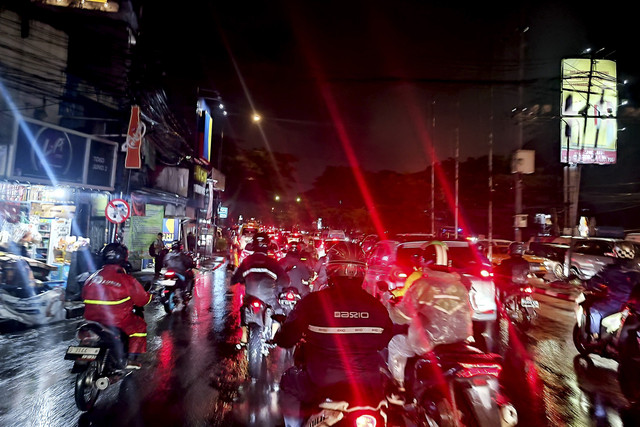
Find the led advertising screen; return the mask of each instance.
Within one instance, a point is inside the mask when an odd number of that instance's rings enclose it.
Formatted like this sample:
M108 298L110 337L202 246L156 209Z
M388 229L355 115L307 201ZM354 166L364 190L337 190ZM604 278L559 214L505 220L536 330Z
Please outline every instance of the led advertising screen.
M614 164L616 160L617 136L617 111L618 101L616 71L616 65L615 61L584 58L563 59L562 66L561 114L561 162L575 164Z

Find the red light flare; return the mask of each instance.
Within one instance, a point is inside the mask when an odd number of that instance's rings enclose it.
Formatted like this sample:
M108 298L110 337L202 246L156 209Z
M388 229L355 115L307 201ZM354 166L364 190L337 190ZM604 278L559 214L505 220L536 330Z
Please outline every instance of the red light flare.
M368 211L371 216L373 224L379 237L383 240L385 229L375 206L374 201L360 167L358 160L336 102L327 80L306 41L307 39L301 30L302 27L293 21L294 28L299 34L304 53L311 72L317 82L318 89L324 101L350 166L355 179L366 205Z

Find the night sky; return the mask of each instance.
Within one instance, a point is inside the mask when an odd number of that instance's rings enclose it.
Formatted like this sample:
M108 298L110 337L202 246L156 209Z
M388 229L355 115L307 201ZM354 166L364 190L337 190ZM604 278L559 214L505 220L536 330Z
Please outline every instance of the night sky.
M581 2L515 4L506 10L503 3L449 7L447 2L392 1L267 1L263 2L186 2L179 8L166 8L154 2L144 6L141 41L155 47L158 61L167 73L162 78L175 112L191 114L195 106L195 87L219 91L230 113L227 130L244 148L269 146L275 151L291 153L299 157L299 185L306 190L327 165L349 165L343 143L349 142L362 169L414 172L429 166L428 144L433 141L438 159L453 157L458 128L461 159L487 155L490 130L494 131L494 153L506 155L519 147L516 121L510 111L518 105L518 84L523 63L523 108L546 104L552 109L542 117L534 117L525 123L523 141L525 148L540 147L550 161L559 161L559 138L560 62L563 57L580 56L585 48L604 49L598 56L618 60L618 79L631 79L631 87L619 98L630 98L632 108L637 104L633 78L639 71L632 42L635 37L629 10L590 10ZM249 118L254 107L264 118L262 126L267 142Z

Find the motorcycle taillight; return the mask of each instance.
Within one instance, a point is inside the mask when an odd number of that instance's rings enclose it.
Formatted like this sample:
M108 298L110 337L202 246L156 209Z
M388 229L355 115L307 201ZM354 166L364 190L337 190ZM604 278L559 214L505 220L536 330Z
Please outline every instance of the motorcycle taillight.
M533 291L532 287L524 287L523 290L524 293L528 294L532 294L533 292Z
M358 416L355 420L355 426L358 427L376 427L377 423L376 418L371 415L367 414L365 414Z
M286 299L290 301L296 300L295 299L295 294L294 296L293 292L288 292L286 295Z
M460 363L460 365L463 369L459 370L456 374L457 377L464 378L472 378L478 376L485 375L489 375L493 376L497 378L501 371L502 367L497 364L473 363Z
M176 272L172 270L167 270L165 274L165 277L168 278L175 278L176 274Z
M262 306L262 304L258 301L253 301L252 304L251 304L255 312L259 312Z

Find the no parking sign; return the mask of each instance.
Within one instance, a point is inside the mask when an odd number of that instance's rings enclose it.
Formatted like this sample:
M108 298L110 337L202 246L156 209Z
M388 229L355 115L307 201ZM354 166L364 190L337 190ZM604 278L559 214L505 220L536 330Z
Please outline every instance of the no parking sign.
M129 204L125 200L121 199L114 199L109 201L105 209L105 214L107 219L111 222L115 224L119 224L125 222L127 218L129 218L131 210Z

